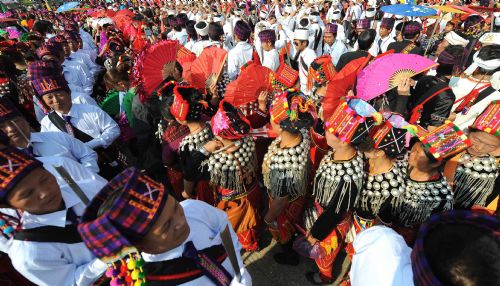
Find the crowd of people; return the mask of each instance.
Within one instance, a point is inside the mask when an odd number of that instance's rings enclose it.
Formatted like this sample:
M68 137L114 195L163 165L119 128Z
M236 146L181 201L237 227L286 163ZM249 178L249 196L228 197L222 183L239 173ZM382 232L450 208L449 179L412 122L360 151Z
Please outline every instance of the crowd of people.
M414 285L500 285L500 226L498 206L500 186L500 8L495 1L421 1L404 5L395 1L355 0L300 1L296 0L240 1L91 1L55 11L49 4L4 9L0 16L0 247L0 281L21 285L252 285L252 275L246 268L240 254L262 250L264 236L272 236L280 249L273 256L275 264L295 266L311 258L318 271L303 273L311 285ZM412 11L434 11L433 15L390 14L383 10L400 5L414 6ZM333 268L345 255L351 270L340 274Z

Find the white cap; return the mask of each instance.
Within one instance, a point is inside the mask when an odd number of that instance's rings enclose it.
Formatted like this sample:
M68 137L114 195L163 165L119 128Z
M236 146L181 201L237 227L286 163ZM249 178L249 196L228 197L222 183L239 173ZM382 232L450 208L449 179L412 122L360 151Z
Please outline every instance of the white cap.
M196 23L195 28L196 31L198 35L202 36L206 36L208 35L209 25L206 21L200 21Z
M266 11L262 10L261 10L259 14L260 19L266 20L265 19L267 18L268 14Z
M301 29L299 28L294 31L294 39L301 40L309 40L309 30L305 29Z
M465 47L469 42L470 41L462 37L455 32L453 31L449 31L444 38L450 45L457 45Z
M390 0L390 4L393 5L397 4L400 2L397 0Z
M310 15L309 18L312 23L319 23L320 19L320 16L316 15Z
M223 15L219 14L215 15L214 14L213 19L212 17L214 23L219 22L220 22L224 21L224 19Z
M481 42L483 46L489 45L498 44L500 43L500 33L487 32L489 33L485 33L479 40L479 42Z
M293 7L291 5L287 4L284 8L284 12L289 14L293 11Z
M332 20L334 20L335 21L340 19L341 18L341 14L340 10L335 10L334 12L333 10L332 16Z
M365 13L366 17L369 18L373 18L375 16L376 12L377 11L373 8L368 8Z
M308 29L310 26L310 22L309 18L305 17L304 17L302 18L301 18L297 24L299 29ZM303 25L300 23L304 20L307 20L307 23L304 25Z

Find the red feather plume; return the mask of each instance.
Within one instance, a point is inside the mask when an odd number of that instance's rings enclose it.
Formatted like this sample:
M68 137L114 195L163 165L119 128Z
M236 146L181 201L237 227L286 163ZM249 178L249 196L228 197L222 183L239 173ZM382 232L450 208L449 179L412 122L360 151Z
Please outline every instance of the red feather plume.
M273 71L266 67L251 62L242 68L240 74L236 80L227 85L224 99L233 105L239 107L247 103L256 101L261 91L267 91L271 92L273 89L272 85L273 75L272 77Z
M354 86L358 73L367 65L371 57L372 56L368 56L353 60L343 67L338 73L334 75L332 80L327 84L327 89L326 94L324 100L322 104L323 114L323 119L328 120L334 112L340 103L341 98L345 96Z

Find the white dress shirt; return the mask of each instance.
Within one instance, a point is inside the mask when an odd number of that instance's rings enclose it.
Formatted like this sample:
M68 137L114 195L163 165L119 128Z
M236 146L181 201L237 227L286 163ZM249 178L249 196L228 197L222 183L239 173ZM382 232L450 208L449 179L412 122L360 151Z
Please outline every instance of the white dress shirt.
M316 58L316 53L311 49L307 48L301 52L298 58L299 72L300 86L300 90L306 95L310 95L310 91L307 88L308 74L308 70L311 64Z
M240 72L241 67L253 58L253 50L254 52L253 46L246 42L238 42L233 49L229 51L227 60L228 66L228 74L230 79L232 80L236 79Z
M403 237L390 228L383 226L373 226L363 231L357 235L353 243L355 254L353 257L350 276L352 286L370 286L374 285L381 286L409 286L413 285L413 276L411 264L411 253L412 249L408 247Z
M106 148L114 142L120 136L120 129L116 122L105 112L101 109L92 105L80 104L73 104L67 115L71 116L70 120L72 125L90 136L94 138L94 139L86 143L84 143L92 149L100 147ZM50 131L57 131L61 132L50 120L47 115L42 119L41 126L41 132Z
M342 55L348 51L348 50L347 46L340 40L336 39L335 40L332 46L329 45L325 43L323 49L323 55L329 55L332 57L332 61L335 66L337 65L339 59Z
M269 51L263 51L262 64L262 66L268 67L270 69L275 72L278 68L280 65L280 61L278 51L277 53L276 49L273 49Z
M389 45L390 44L394 42L395 42L394 38L389 35L384 38L380 38L380 37L377 33L373 46L372 44L372 48L375 47L377 51L377 55L380 54L387 52L387 49Z
M37 285L45 286L64 285L74 285L83 286L90 285L106 271L107 265L93 256L83 242L74 244L39 242L12 240L7 251L14 267L18 271L29 280ZM67 209L72 208L77 216L82 216L85 206L74 192L68 186L55 170L53 166L63 166L90 200L91 200L106 183L104 179L75 162L64 157L47 157L38 159L44 163L44 167L55 176L60 187L66 209L43 215L37 215L24 212L21 218L22 224L24 229L46 226L64 227L67 223Z
M183 28L180 32L176 31L172 36L172 40L178 40L180 44L185 45L187 42L188 35L184 29Z
M84 93L87 94L91 94L95 80L92 74L86 65L82 61L72 57L68 57L62 64L63 72L64 77L68 83L71 91Z
M177 247L164 253L154 255L152 254L142 253L143 259L147 262L154 262L165 261L177 258L182 257L186 242L192 241L197 250L201 250L216 245L222 244L220 233L229 225L232 240L239 265L243 272L242 279L243 277L242 285L252 285L251 278L245 268L241 256L241 245L228 220L227 214L220 210L211 206L204 202L196 200L185 200L179 203L183 208L186 219L190 229L190 234L184 243ZM180 285L187 286L201 286L214 285L209 278L203 276L194 280L188 282ZM228 257L222 262L222 266L234 277L235 272Z
M201 54L204 48L208 46L210 44L210 40L201 40L193 44L191 52L195 53L196 57L199 57Z
M97 162L98 157L97 153L79 140L70 136L63 132L32 132L30 135L30 143L33 148L33 152L35 156L39 157L56 156L65 157L80 163L83 166L96 173L100 172Z

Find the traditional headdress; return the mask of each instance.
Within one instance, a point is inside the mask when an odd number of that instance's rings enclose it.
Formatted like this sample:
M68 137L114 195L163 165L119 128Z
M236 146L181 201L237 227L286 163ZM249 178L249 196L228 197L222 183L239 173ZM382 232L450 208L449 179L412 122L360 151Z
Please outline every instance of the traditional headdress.
M234 35L240 39L240 40L244 41L248 40L251 34L252 30L250 26L244 21L241 20L237 22L234 28Z
M207 107L207 103L201 99L201 95L198 90L192 87L188 86L176 86L173 91L174 93L174 100L170 108L170 112L177 120L184 121L184 120L191 121L197 121L200 117L203 110Z
M498 231L500 228L500 222L496 217L479 213L480 212L462 211L451 211L449 212L441 212L430 217L426 222L421 225L411 254L413 275L413 281L416 286L437 285L444 285L437 276L435 276L426 256L428 254L425 250L425 242L428 235L435 229L452 225L470 225L484 230L493 236L498 242L500 239L500 234ZM454 239L450 236L450 240Z
M267 29L262 31L257 35L262 43L269 42L270 42L274 43L276 40L276 34L274 30L270 29Z
M490 103L490 104L483 113L479 116L477 118L472 125L471 128L486 132L498 137L500 137L500 101L497 100Z
M61 66L59 65L54 61L50 60L46 61L45 61L40 60L29 63L28 67L27 78L31 81L39 79L46 77L60 76L62 72L61 70Z
M369 19L359 19L356 24L356 29L369 29L371 26L371 20Z
M311 112L315 113L314 104L311 100L306 100L304 95L294 89L289 89L275 96L270 108L271 120L275 123L288 130L297 131L301 129L312 125L314 120L311 114Z
M460 128L452 123L451 121L446 121L445 124L437 128L431 132L417 132L419 139L424 146L425 150L438 160L442 160L461 152L472 145L470 141Z
M341 141L351 144L355 144L363 140L365 134L367 135L371 129L376 124L380 124L383 116L375 110L371 105L360 99L350 99L347 101L342 101L331 117L325 122L325 130L333 134Z
M14 118L22 115L12 102L8 98L2 97L4 98L0 98L0 123L11 120Z
M338 10L334 10L332 14L332 20L335 21L340 19L341 17L341 11L337 9Z
M104 262L113 264L106 274L114 280L129 279L131 284L145 282L144 272L141 270L144 263L132 241L140 239L148 233L157 220L168 198L168 194L163 185L142 174L135 168L128 168L111 180L94 198L86 209L78 226L78 230L85 244L94 255ZM129 261L125 262L125 257L129 255ZM134 252L137 256L133 257Z
M374 148L382 150L390 157L394 157L401 154L405 149L406 139L406 135L409 130L412 133L416 133L415 127L406 122L402 116L394 113L384 112L383 116L385 120L381 125L375 127L370 131L370 135L374 141Z
M325 84L330 81L331 81L333 77L336 73L335 67L333 64L332 59L330 55L325 55L317 58L312 62L308 70L308 74L307 89L312 91L313 86L319 86Z
M4 203L8 193L14 189L17 184L33 170L42 166L41 162L27 155L16 148L6 146L5 148L0 150L0 203Z
M380 28L384 28L389 30L394 28L395 20L396 19L390 18L383 18L381 22Z
M306 41L304 40L309 40L309 30L305 29L303 29L297 28L299 29L295 29L294 34L294 39L299 40Z
M337 34L338 29L338 25L334 23L327 23L325 27L325 31L323 32L327 33L331 33L335 35Z
M67 81L61 76L53 76L51 77L45 77L39 78L32 80L32 84L38 96L43 96L43 95L59 91L65 91L69 92L70 89L69 89Z
M467 36L474 37L478 37L482 31L483 26L485 23L484 19L481 15L473 14L466 18L466 19L463 24L463 28L464 32Z
M403 35L413 35L422 30L422 25L419 23L415 21L411 21L411 22L404 24L403 31Z
M206 36L208 35L209 25L206 21L201 21L197 23L196 22L195 29L199 36Z
M218 112L211 118L211 125L213 134L229 140L237 140L243 138L250 130L250 124L248 120L244 117L242 113L228 102L224 101L220 101Z
M57 57L58 56L59 56L62 50L62 46L58 43L52 42L54 43L47 43L40 47L36 50L36 53L39 59L41 59L45 56L49 56L48 55Z

